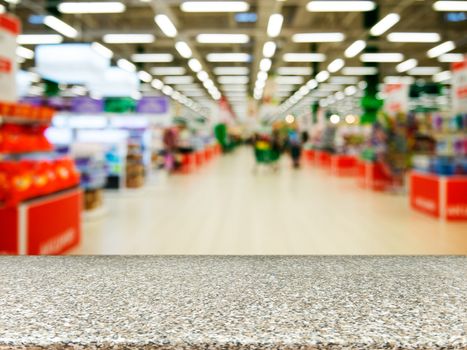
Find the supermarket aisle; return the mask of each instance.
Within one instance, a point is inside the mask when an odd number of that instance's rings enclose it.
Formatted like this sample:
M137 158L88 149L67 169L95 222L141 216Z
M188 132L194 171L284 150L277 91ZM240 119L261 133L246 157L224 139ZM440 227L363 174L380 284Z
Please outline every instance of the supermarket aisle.
M406 197L362 191L356 185L354 180L345 180L327 176L323 170L308 167L294 172L285 159L279 174L264 172L257 175L252 174L253 158L250 149L242 149L233 154L219 159L192 175L161 178L155 184L140 191L123 194L111 193L106 198L109 213L104 218L84 225L83 245L72 254L467 254L467 224L445 224L409 210Z

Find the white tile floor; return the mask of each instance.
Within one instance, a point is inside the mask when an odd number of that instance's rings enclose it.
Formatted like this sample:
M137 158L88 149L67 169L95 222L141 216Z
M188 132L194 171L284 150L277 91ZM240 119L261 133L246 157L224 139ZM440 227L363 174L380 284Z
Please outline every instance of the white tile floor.
M140 190L123 193L111 193L106 196L108 215L84 224L83 244L71 254L467 254L467 223L444 223L410 210L406 197L365 191L358 188L354 179L345 179L329 176L324 170L308 167L295 171L290 168L288 159L284 159L279 173L263 171L255 176L252 171L254 160L251 149L240 149L236 153L219 158L194 174L165 177L160 175L153 184Z

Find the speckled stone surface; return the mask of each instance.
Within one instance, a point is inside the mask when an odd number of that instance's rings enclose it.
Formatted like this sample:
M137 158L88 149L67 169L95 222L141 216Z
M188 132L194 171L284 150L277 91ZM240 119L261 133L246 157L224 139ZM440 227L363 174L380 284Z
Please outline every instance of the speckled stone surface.
M0 349L86 349L309 349L467 349L467 257L203 257L116 256L112 257L0 257Z

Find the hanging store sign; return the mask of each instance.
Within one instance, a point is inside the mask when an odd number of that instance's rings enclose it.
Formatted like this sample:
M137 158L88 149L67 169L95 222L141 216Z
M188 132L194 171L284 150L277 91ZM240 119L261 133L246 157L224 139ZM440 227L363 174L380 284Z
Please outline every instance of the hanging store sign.
M464 61L455 63L452 64L452 96L453 112L457 114L462 113L467 113L467 56L465 56Z
M0 17L0 101L7 102L16 102L17 98L16 77L17 66L16 53L17 44L16 43L16 38L20 31L20 23L17 18L7 14L1 14Z
M407 113L409 109L409 86L406 84L385 84L384 88L385 100L384 107L384 111L390 114L403 113Z
M137 108L137 113L152 114L163 114L168 113L169 109L169 101L168 97L164 96L147 96L138 101Z

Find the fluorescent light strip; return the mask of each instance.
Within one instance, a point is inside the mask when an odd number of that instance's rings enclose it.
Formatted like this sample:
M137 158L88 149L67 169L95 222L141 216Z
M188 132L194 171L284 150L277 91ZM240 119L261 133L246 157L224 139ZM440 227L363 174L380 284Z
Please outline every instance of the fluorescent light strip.
M467 10L467 1L446 1L442 0L444 1L436 1L433 5L434 10L438 11L457 12L466 12Z
M414 68L418 65L418 61L415 59L409 59L401 63L396 66L396 70L400 73L405 72Z
M27 48L21 46L17 46L16 51L16 55L25 59L33 59L34 57L34 51Z
M362 40L358 40L353 43L345 50L344 55L349 58L352 58L359 54L366 46L366 42Z
M207 60L210 62L248 62L251 60L251 56L249 54L243 53L212 53L207 55Z
M371 11L376 8L376 4L372 1L339 1L316 0L310 1L307 5L307 10L311 12L362 12Z
M248 84L249 81L249 77L247 76L219 76L218 79L219 83L222 84Z
M126 11L126 7L123 3L119 2L63 2L58 5L59 12L67 14L91 14L114 13L122 13Z
M136 66L131 62L125 59L119 59L117 62L118 67L129 72L135 72L136 70Z
M329 77L330 75L328 71L322 71L318 73L315 78L317 82L321 83L322 82L326 81Z
M0 14L2 14L6 12L6 9L4 5L0 4Z
M183 67L154 67L150 69L151 73L155 75L162 75L160 76L168 75L172 75L170 76L177 75L183 75L186 73L186 69Z
M209 79L209 76L207 72L202 70L203 71L198 72L197 74L197 78L201 81L203 82Z
M276 51L277 46L275 42L271 41L269 41L265 43L263 47L263 56L267 58L269 58L273 57Z
M453 41L448 41L434 47L427 52L428 57L433 58L437 57L450 51L454 50L456 47Z
M151 34L107 34L103 36L103 41L108 44L123 44L144 43L153 43L155 40L155 36Z
M246 67L215 67L213 71L215 75L248 75L250 70Z
M139 79L144 82L149 83L152 81L152 75L145 71L139 71L138 74Z
M155 89L160 90L161 90L164 85L162 81L158 79L154 79L151 84Z
M280 14L276 13L271 15L268 22L267 31L268 36L272 38L278 37L281 31L284 19L282 14Z
M190 68L193 72L197 73L203 69L201 64L198 59L194 58L193 58L188 61L188 64Z
M466 58L467 57L462 54L458 53L446 53L448 54L444 54L438 57L438 61L441 62L446 62L450 63L457 62L461 62L465 60Z
M133 62L142 63L163 63L172 62L174 59L173 55L169 54L159 53L145 53L141 54L133 54L132 56L132 60Z
M415 82L415 80L413 77L405 76L387 76L382 80L387 84L411 84Z
M452 74L451 71L442 71L444 72L440 72L434 75L433 76L433 81L436 82L444 82L449 80L452 78Z
M294 85L303 84L304 82L304 77L302 76L278 76L275 78L275 82L280 85Z
M196 38L197 42L205 44L244 44L250 42L250 37L245 34L199 34Z
M243 92L247 91L247 85L222 85L221 88L221 90L226 91Z
M357 77L341 76L333 76L335 77L331 77L329 83L332 84L342 85L355 84L358 82L358 78Z
M370 34L373 36L379 36L381 35L391 28L400 21L400 17L398 14L394 13L390 13L383 18L370 29Z
M76 29L59 19L53 16L48 15L44 17L44 19L43 23L50 28L65 36L69 38L76 38L79 34L79 33Z
M192 51L188 44L186 42L182 41L179 41L175 43L175 47L177 51L183 58L188 59L192 57Z
M334 73L338 71L344 67L345 63L343 59L336 59L330 63L327 68L330 73Z
M345 37L346 36L342 33L336 32L333 32L329 33L302 33L294 34L292 37L292 41L298 43L324 42L340 42L344 41Z
M400 53L365 53L360 56L360 60L363 62L401 62L404 58L404 56Z
M179 6L183 12L244 12L248 11L250 7L248 3L244 1L189 1L185 1Z
M109 49L103 45L97 42L93 42L91 45L92 49L96 52L103 57L110 59L113 57L114 53Z
M267 58L263 58L260 62L260 64L259 66L261 71L267 72L271 69L272 63L271 59Z
M387 38L389 42L407 43L433 43L438 42L442 39L438 33L429 33L407 32L395 32L388 34Z
M313 70L309 67L281 67L277 69L277 74L280 75L311 75Z
M378 71L376 67L346 67L342 69L342 74L347 75L353 75L357 76L362 75L374 75L378 73Z
M154 17L154 21L165 35L172 38L176 36L177 36L178 32L175 26L171 20L167 15L163 14L159 14Z
M413 75L424 75L422 76L429 75L433 75L438 73L442 70L438 67L418 67L411 69L408 73L408 74Z
M286 62L323 62L326 60L326 56L324 54L318 53L287 53L283 55L283 60Z
M180 84L178 85L187 84L192 84L194 80L195 79L191 76L167 76L163 78L163 82L166 84L173 85Z

